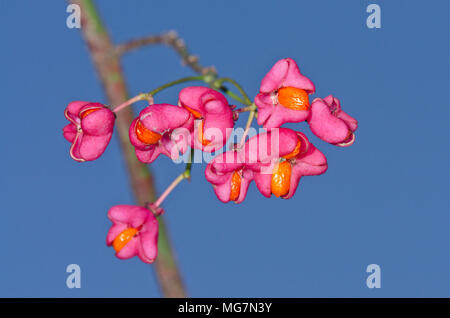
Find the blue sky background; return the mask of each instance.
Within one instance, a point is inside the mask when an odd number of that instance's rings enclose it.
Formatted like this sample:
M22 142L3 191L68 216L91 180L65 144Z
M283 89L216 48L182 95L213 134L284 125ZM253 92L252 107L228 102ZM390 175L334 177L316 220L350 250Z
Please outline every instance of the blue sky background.
M307 133L314 144L327 155L329 171L321 177L304 177L295 196L292 200L265 199L252 184L245 202L239 205L220 203L203 176L205 165L194 165L192 182L178 187L163 205L189 295L200 297L450 297L449 136L450 132L449 77L449 3L444 1L376 1L382 8L382 28L377 30L365 27L367 1L127 1L103 1L97 3L115 42L172 29L177 30L204 65L215 65L221 75L236 78L253 97L264 75L279 58L294 57L304 73L316 83L318 97L334 94L341 99L344 110L359 120L356 143L351 148L338 148L324 143L310 133L306 124L289 125ZM105 214L112 205L133 203L116 137L100 160L80 165L68 157L69 143L63 139L61 131L66 122L62 111L71 100L106 101L78 30L66 28L66 1L24 1L0 0L1 125L0 190L1 214L0 297L156 297L160 295L151 267L137 260L119 261L112 250L104 245L110 223ZM175 53L164 47L151 47L126 56L123 63L131 94L149 90L166 82L192 73L181 65ZM184 167L160 157L152 166L159 191L163 190ZM72 263L80 264L82 272L82 289L66 288L66 266ZM372 263L380 264L382 273L381 289L366 288L366 266ZM159 95L157 100L176 104L179 87Z

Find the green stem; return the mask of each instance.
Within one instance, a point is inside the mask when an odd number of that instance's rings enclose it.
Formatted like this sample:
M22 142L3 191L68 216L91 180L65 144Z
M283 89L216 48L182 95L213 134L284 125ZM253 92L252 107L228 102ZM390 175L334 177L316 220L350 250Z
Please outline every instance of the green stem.
M234 110L234 111L238 113L250 111L256 111L257 109L256 105L253 102L252 104L246 107L241 108Z
M245 142L245 140L247 136L253 120L255 118L256 110L254 109L250 111L249 115L244 132L244 133L240 142L239 147L240 148L242 148Z
M155 202L155 207L159 207L162 203L173 190L185 179L191 180L190 179L191 171L192 167L192 163L194 154L194 150L192 147L190 150L190 157L188 162L186 165L185 169L169 186L161 195Z
M187 179L190 179L191 171L192 169L192 165L194 157L194 148L191 148L190 151L190 157L186 165L184 173Z
M157 88L153 90L146 94L148 98L148 96L153 96L165 89L176 85L179 84L192 81L200 81L204 82L205 80L205 76L201 75L202 76L194 76L186 77L173 81L172 81Z
M225 78L220 78L213 83L215 85L221 89L223 90L224 87L222 86L223 82L227 82L230 83L236 87L239 91L243 99L240 98L232 92L225 88L227 91L226 92L230 97L234 98L238 97L238 99L242 104L247 105L251 105L252 103L250 99L242 87L234 80L232 78L224 77Z
M152 101L151 104L153 103L153 96L165 89L176 85L179 84L191 81L205 81L205 76L193 76L189 77L185 77L165 84L147 93L142 93L137 95L123 103L113 108L113 112L118 112L123 109L135 103L136 102L141 101L146 99L150 101Z
M240 103L244 105L246 105L246 102L240 97L233 92L229 90L229 89L224 86L221 86L217 88L214 88L220 90L231 98L232 98Z
M230 78L222 78L215 80L212 79L210 75L201 75L197 76L191 76L178 79L165 84L147 93L142 93L130 99L118 106L116 106L113 110L115 113L129 106L138 101L147 99L151 100L153 96L162 91L173 86L184 83L194 81L198 81L206 83L213 88L223 91L225 94L241 103L250 107L252 106L252 102L250 100L248 96L240 85L234 80ZM224 82L228 82L233 84L239 91L243 97L242 98L231 91L226 87L221 84Z

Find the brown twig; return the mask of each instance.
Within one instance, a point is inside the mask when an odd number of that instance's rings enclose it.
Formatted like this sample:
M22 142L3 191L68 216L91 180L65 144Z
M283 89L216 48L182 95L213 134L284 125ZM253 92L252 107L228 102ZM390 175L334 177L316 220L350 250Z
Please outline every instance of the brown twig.
M73 4L78 4L81 9L81 24L83 35L101 82L111 105L119 105L129 98L124 77L120 63L119 55L111 54L115 48L92 1L88 0L70 0ZM139 162L134 154L134 150L129 141L128 132L129 127L134 117L133 111L131 107L121 111L117 118L116 123L120 144L124 157L130 180L131 186L138 204L143 205L149 202L154 202L156 197L152 176L147 166ZM158 250L159 254L154 264L158 281L165 297L187 297L177 266L163 217L160 218Z
M226 87L221 84L224 82L229 82L240 88L234 80L230 78L220 78L220 84L214 83L217 78L217 70L212 66L206 67L201 65L197 56L190 54L190 53L183 39L179 37L175 30L157 35L152 35L145 37L132 40L115 46L115 54L120 57L129 52L148 45L152 45L163 44L173 49L180 57L183 64L191 68L195 72L201 75L211 75L211 81L207 82L208 85L213 88L221 91L230 96L234 99L245 105L250 105L251 101L243 90L240 91L242 95L243 99L235 94Z
M137 39L131 40L122 44L116 45L115 49L115 53L119 56L142 47L149 45L163 44L171 48L179 55L181 59L183 64L189 67L195 72L203 75L210 74L215 74L217 73L214 67L205 67L200 64L197 56L190 54L187 48L183 39L179 37L175 31L170 31L157 35L153 35Z

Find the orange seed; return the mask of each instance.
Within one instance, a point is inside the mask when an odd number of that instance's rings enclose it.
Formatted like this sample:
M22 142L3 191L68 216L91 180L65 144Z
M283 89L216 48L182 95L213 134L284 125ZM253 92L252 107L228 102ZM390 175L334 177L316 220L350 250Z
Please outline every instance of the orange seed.
M240 193L241 183L241 176L235 171L234 170L231 180L231 184L230 201L236 201L238 198Z
M134 228L127 228L118 235L114 240L112 244L116 252L118 252L128 243L129 243L132 238L137 234L138 230Z
M91 108L93 109L88 109L83 111L79 114L82 119L84 118L93 112L94 112L100 109L101 108Z
M203 122L199 125L198 132L198 139L204 147L210 144L212 142L209 140L205 139L203 134L204 128L204 121L201 121Z
M182 106L191 113L194 117L194 118L198 119L203 117L202 116L198 111L194 110L187 106Z
M309 102L308 93L304 90L298 88L292 87L283 87L278 90L278 99L279 103L285 107L295 110L308 110L310 105L309 106Z
M288 161L284 161L277 164L274 169L272 173L271 186L271 192L277 197L284 196L288 194L290 187L290 182L292 167L291 169L291 165Z
M136 125L136 129L135 129L137 137L140 141L146 144L154 144L158 142L161 139L162 135L158 133L152 131L148 129L142 124L140 120L138 120Z
M301 146L301 142L299 139L294 150L290 153L284 156L283 157L283 158L288 159L290 159L297 156L300 152Z

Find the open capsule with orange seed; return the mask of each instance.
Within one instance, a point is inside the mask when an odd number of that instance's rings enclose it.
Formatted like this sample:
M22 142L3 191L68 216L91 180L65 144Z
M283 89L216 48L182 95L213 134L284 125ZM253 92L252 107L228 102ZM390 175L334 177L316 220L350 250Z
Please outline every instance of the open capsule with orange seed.
M112 246L116 252L116 256L121 259L126 259L137 256L145 263L153 263L157 256L158 228L158 221L152 212L144 207L129 205L118 205L112 207L108 212L108 217L113 223L108 232L106 242L108 246Z
M136 156L141 162L150 163L154 161L160 154L164 154L174 160L181 154L185 153L189 146L189 136L190 132L193 128L194 116L187 110L180 107L168 104L155 104L149 106L142 110L137 118L135 118L130 127L129 132L130 141L135 148ZM177 137L180 130L185 130L186 134L186 138L173 138L173 133L177 131Z
M225 203L230 202L240 203L245 199L249 185L253 179L253 172L242 162L238 152L233 150L221 154L214 158L207 166L205 170L205 178L213 185L214 191L219 200Z
M109 108L102 104L80 101L74 101L67 106L64 113L66 118L70 123L63 128L63 136L72 144L69 151L70 156L78 162L82 162L95 160L101 156L105 150L112 136L115 119L115 115Z
M196 134L195 132L196 137L200 143L204 146L206 146L212 142L204 137L204 129L205 124L203 116L199 111L195 110L188 106L182 106L191 113L195 119L195 122L199 124L193 126L196 127Z
M255 99L255 103L258 108L258 124L267 129L277 128L288 122L299 122L304 121L308 118L310 108L309 95L315 92L315 86L306 76L302 75L295 61L289 58L278 61L266 75L261 82L260 92Z
M224 146L231 133L234 126L233 113L227 99L219 92L210 88L201 86L191 86L181 90L179 94L179 106L190 112L195 119L194 128L192 132L191 143L192 147L203 151L210 152L216 151Z
M318 150L314 146L303 133L294 131L287 128L281 128L260 134L251 138L247 141L246 156L246 160L249 160L251 152L255 152L258 160L258 162L251 165L253 172L255 183L262 194L267 197L275 196L287 199L293 196L296 190L301 177L308 175L318 175L324 173L327 168L327 162L325 156Z

